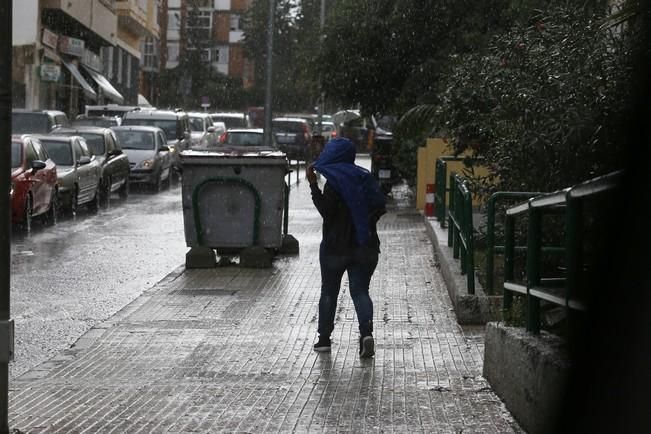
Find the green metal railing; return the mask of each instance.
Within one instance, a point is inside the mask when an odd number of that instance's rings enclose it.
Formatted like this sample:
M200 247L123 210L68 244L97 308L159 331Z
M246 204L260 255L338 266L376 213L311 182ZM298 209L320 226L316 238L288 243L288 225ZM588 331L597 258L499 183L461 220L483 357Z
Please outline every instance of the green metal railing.
M545 193L539 192L496 192L491 195L487 204L486 248L486 291L492 294L494 289L494 265L495 255L504 253L504 245L495 245L495 220L496 206L499 201L519 199L528 199ZM517 246L515 250L524 250L527 246Z
M435 195L434 199L435 211L435 216L441 227L445 227L446 221L447 204L446 204L448 193L453 190L448 187L448 172L447 163L451 161L461 161L466 162L466 165L471 165L478 161L483 161L483 158L479 157L471 157L441 156L436 160L435 171ZM452 196L450 193L450 200L452 200Z
M566 308L569 316L578 311L586 311L586 306L578 295L578 290L584 286L583 277L583 222L585 202L607 193L612 193L620 183L622 172L614 172L557 192L534 197L523 203L510 208L506 211L505 226L505 273L503 306L506 315L511 310L514 294L520 294L526 297L526 327L529 332L536 334L540 332L540 304L542 300ZM565 277L544 278L542 274L542 260L544 249L542 243L542 219L545 214L563 214L565 218L565 241L564 245ZM525 284L517 283L514 278L515 236L515 219L523 216L527 217L526 276Z
M192 205L194 222L197 238L197 242L199 246L204 246L204 239L203 228L201 220L199 205L199 195L204 186L211 183L222 184L238 184L243 186L251 192L254 198L253 241L253 245L258 245L259 237L261 202L260 194L253 184L246 180L236 177L213 177L204 180L195 186L192 195Z
M468 181L464 179L458 174L450 174L450 200L448 212L448 246L453 248L453 258L460 259L461 267L461 274L467 276L467 288L469 294L475 294L474 263L474 239L472 197Z

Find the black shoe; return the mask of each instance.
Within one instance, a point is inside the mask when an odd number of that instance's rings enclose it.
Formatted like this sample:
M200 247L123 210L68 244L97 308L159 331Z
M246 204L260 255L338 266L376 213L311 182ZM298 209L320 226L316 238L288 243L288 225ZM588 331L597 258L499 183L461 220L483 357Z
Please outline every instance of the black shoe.
M331 350L331 341L329 337L319 337L319 338L318 342L314 345L314 351L319 352L330 352Z
M371 358L374 354L374 340L372 336L365 336L360 338L360 348L359 353L361 358Z

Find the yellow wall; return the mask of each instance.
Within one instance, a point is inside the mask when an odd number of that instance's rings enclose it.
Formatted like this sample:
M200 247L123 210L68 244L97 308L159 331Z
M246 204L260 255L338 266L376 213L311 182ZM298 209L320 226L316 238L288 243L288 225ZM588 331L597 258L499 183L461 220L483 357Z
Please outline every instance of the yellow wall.
M426 184L435 184L435 177L436 161L439 157L444 156L453 155L453 151L443 139L437 138L429 138L425 147L418 148L417 184L416 205L419 210L424 209L425 200ZM452 172L463 173L464 169L464 165L462 161L447 161L447 170L446 181ZM474 173L479 176L488 176L489 172L486 167L479 165L474 165ZM477 197L473 197L473 205L478 206L480 202ZM465 156L472 155L472 152L464 152L459 156ZM446 203L449 203L449 198L446 198Z
M451 155L452 151L444 140L440 138L429 138L425 147L419 147L418 152L417 177L417 188L416 201L417 209L424 210L426 186L428 184L434 184L436 160L441 156L446 155Z

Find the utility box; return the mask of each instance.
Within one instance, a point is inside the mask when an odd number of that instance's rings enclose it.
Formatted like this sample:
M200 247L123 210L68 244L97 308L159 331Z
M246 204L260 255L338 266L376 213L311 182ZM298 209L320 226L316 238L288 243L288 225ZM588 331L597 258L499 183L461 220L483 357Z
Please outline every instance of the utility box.
M285 153L269 151L234 153L186 151L181 153L182 175L182 202L186 245L192 249L186 257L186 265L190 268L201 268L214 265L214 251L222 255L251 256L242 254L245 249L263 252L282 250L285 241L287 224L283 225L283 218L287 219L288 189L285 179L289 168ZM213 258L207 258L212 252Z

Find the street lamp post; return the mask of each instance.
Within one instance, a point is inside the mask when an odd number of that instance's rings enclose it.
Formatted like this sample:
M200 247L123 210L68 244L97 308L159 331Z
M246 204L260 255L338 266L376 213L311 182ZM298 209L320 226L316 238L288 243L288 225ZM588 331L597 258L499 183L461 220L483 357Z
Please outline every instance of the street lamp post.
M269 11L267 31L267 59L265 104L264 137L265 143L269 144L272 143L272 85L273 51L274 15L275 17L275 0L269 0Z
M317 135L322 135L323 108L325 100L325 93L323 89L323 81L321 76L320 81L320 94L318 106L318 114L317 127L316 131ZM320 15L320 34L319 38L320 42L320 49L323 49L324 32L325 14L325 0L321 0Z
M10 201L11 143L11 108L12 100L11 83L12 61L12 1L2 1L0 5L0 26L4 29L4 34L9 36L0 39L0 143L4 144L0 148L0 434L9 433L8 416L8 363L12 358L13 336L13 323L10 318L10 242L11 232Z

